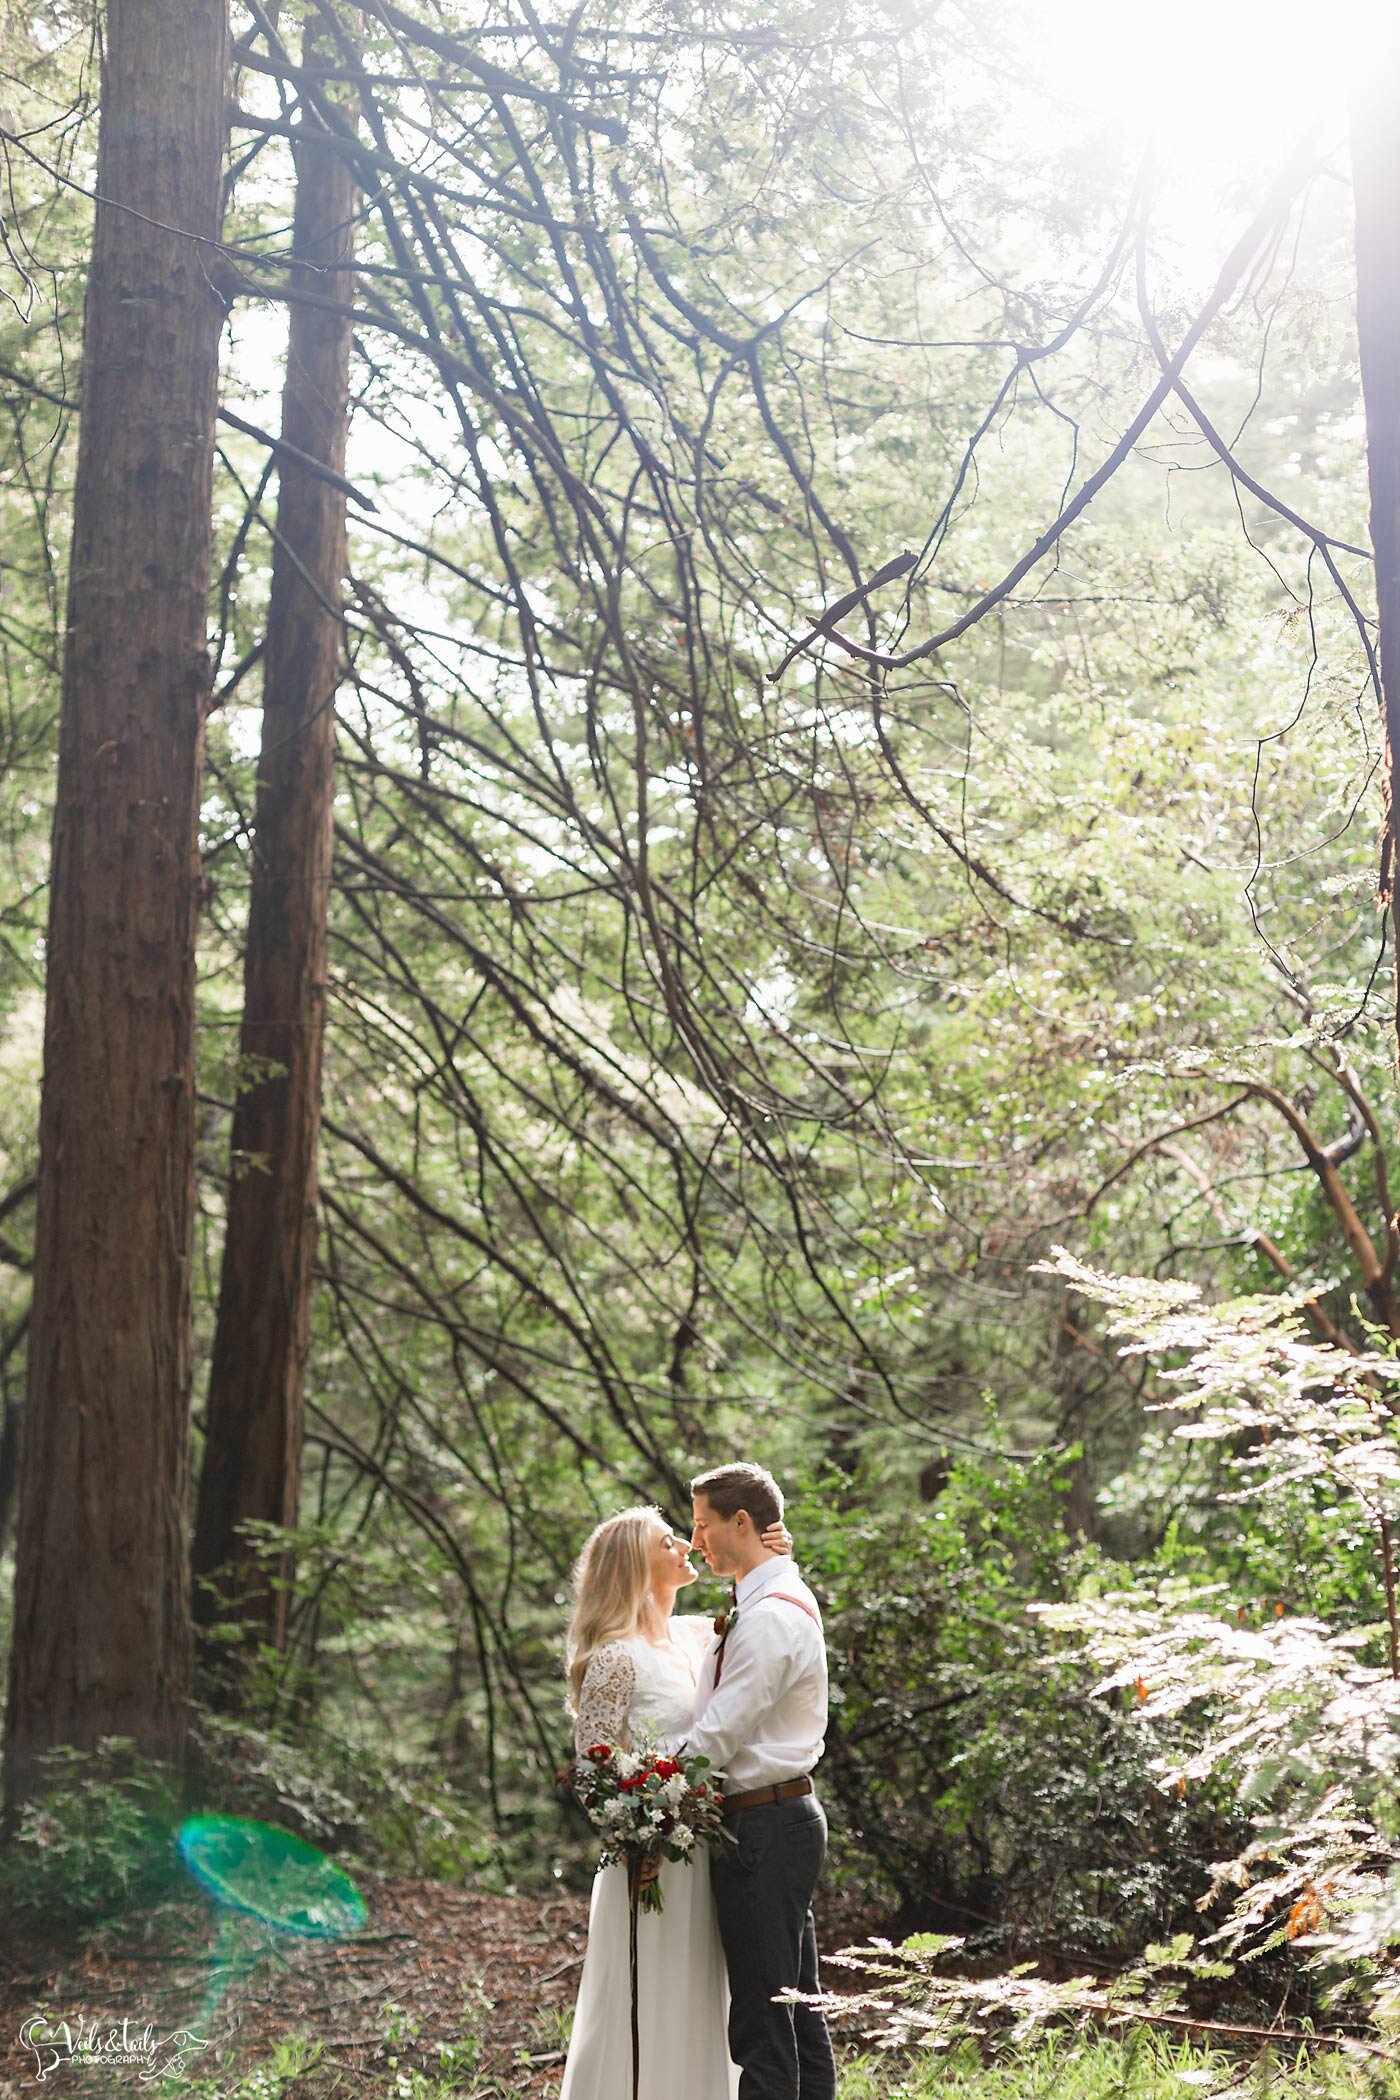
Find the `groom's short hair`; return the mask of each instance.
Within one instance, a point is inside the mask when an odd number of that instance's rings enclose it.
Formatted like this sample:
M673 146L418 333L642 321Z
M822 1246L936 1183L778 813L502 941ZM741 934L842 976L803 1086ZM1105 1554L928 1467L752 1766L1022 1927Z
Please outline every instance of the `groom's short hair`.
M735 1462L718 1467L694 1477L690 1483L692 1495L704 1497L720 1517L731 1521L741 1508L747 1512L760 1533L781 1519L783 1512L783 1495L772 1475L763 1467L749 1462Z

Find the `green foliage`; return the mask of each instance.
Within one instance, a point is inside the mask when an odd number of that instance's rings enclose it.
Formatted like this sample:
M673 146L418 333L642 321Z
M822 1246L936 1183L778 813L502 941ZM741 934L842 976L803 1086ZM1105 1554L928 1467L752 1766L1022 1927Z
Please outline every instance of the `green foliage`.
M230 2079L192 2075L185 2068L148 2087L161 2100L282 2100L299 2090L309 2093L323 2064L324 2052L322 2044L299 2035L289 2035L277 2043L266 2057Z
M392 1737L348 1740L324 1719L283 1734L204 1709L197 1712L192 1731L201 1812L225 1811L273 1821L354 1862L485 1888L508 1890L528 1858L524 1837L513 1847L483 1822L473 1804L435 1766L412 1766Z
M1258 2056L1241 2058L1219 2047L1205 2047L1142 2025L1118 2035L1050 2033L989 2063L970 2039L953 2045L930 2061L865 2056L842 2069L839 2100L1181 2100L1192 2093L1213 2100L1234 2094L1240 2100L1394 2100L1400 2093L1400 2072L1371 2057L1307 2045L1290 2050L1265 2048Z
M1102 1555L1069 1532L1066 1513L1074 1453L1024 1457L994 1448L957 1459L932 1505L879 1516L833 1506L810 1546L806 1507L800 1520L805 1561L831 1599L836 1719L822 1777L839 1801L838 1840L849 1871L873 1861L907 1923L955 1921L979 1954L1046 1944L1110 1959L1182 1921L1197 1890L1200 1860L1226 1843L1232 1828L1228 1791L1203 1788L1185 1802L1154 1784L1149 1760L1176 1732L1156 1741L1115 1706L1090 1699L1093 1673L1072 1646L1045 1631L1028 1609L1044 1599L1071 1599L1104 1568Z
M17 1927L50 1931L91 1923L170 1893L186 1879L173 1842L182 1813L178 1786L166 1769L139 1756L128 1739L108 1737L91 1753L63 1746L43 1754L41 1788L22 1806L14 1835L0 1851L0 1913Z
M1144 2076L1149 2092L1164 2074L1223 2093L1234 2089L1271 2091L1292 2070L1304 2090L1382 2092L1395 2068L1394 2050L1386 2041L1343 2033L1326 2040L1300 2017L1265 2030L1213 2017L1190 2003L1193 1986L1220 1975L1221 1965L1191 1956L1189 1934L1104 1978L1083 1975L1056 1979L1026 1961L998 1975L967 1974L964 1941L931 1935L899 1946L881 1938L828 1959L863 1980L854 1991L826 1995L823 2004L835 2026L853 2029L899 2064L920 2057L970 2072L975 2093L979 2076L988 2075L993 2092L1041 2058L1073 2079L1087 2074L1089 2092L1119 2051L1118 2076ZM1183 2045L1198 2034L1219 2044L1201 2056ZM1264 2053L1249 2045L1268 2039Z
M969 2038L933 2055L892 2053L847 2055L838 2068L838 2100L1181 2100L1193 2094L1211 2100L1400 2100L1400 2071L1370 2056L1306 2044L1243 2055L1181 2039L1149 2026L1130 2024L1114 2034L1048 2032L1006 2056L987 2057ZM317 2043L291 2035L261 2061L230 2080L182 2075L154 2088L159 2100L283 2100L299 2092L316 2099L332 2090L333 2071ZM478 2081L473 2063L451 2061L437 2073L391 2063L388 2074L366 2089L377 2100L501 2100L538 2091L538 2073L526 2067ZM383 2039L397 2047L413 2039L391 2005L382 2022Z
M1351 1495L1325 1476L1305 1479L1273 1478L1262 1484L1257 1510L1241 1518L1238 1507L1199 1493L1172 1518L1153 1561L1165 1574L1226 1581L1230 1594L1246 1601L1248 1616L1313 1616L1340 1630L1380 1627L1385 1615L1384 1582L1375 1529Z
M212 1670L219 1675L236 1663L238 1690L236 1718L201 1705L195 1731L206 1804L284 1822L319 1844L345 1845L374 1865L502 1891L558 1878L562 1814L549 1786L537 1786L516 1746L493 1745L490 1697L475 1677L443 1714L441 1676L465 1676L452 1644L466 1635L453 1567L431 1547L406 1562L392 1507L385 1507L349 1549L337 1525L255 1526L254 1553L272 1565L289 1549L294 1561L286 1586L293 1620L310 1635L283 1653L266 1646L248 1651L236 1615L211 1630ZM553 1646L542 1656L545 1696L559 1715L559 1754L563 1756L563 1691Z
M493 2004L479 1984L473 1984L463 1993L455 2038L438 2042L431 2053L432 2069L405 2062L402 2052L410 2050L422 2055L421 2022L391 2001L382 2009L380 2030L389 2073L384 2090L391 2100L475 2100L478 2095L484 2100L501 2090L495 2078L485 2075L485 2051L490 2038Z
M1058 1249L1053 1268L1111 1308L1110 1331L1124 1339L1122 1352L1163 1354L1177 1440L1220 1444L1235 1486L1228 1499L1267 1517L1280 1492L1295 1505L1299 1489L1325 1486L1324 1515L1341 1505L1370 1540L1379 1574L1381 1619L1359 1623L1274 1610L1261 1620L1222 1583L1174 1575L1155 1586L1097 1585L1072 1601L1036 1605L1044 1624L1079 1637L1085 1654L1107 1672L1093 1689L1102 1697L1134 1688L1144 1724L1194 1717L1196 1740L1150 1759L1161 1783L1187 1787L1225 1777L1253 1811L1254 1836L1231 1859L1213 1864L1211 1898L1238 1889L1230 1915L1207 1941L1252 1958L1292 1942L1331 1980L1330 2003L1355 1993L1379 2021L1400 2026L1400 1987L1389 1951L1400 1937L1400 1820L1395 1799L1400 1760L1400 1628L1396 1600L1395 1531L1400 1522L1400 1366L1392 1349L1361 1355L1310 1337L1299 1306L1289 1299L1252 1297L1208 1306L1195 1286L1104 1276ZM1330 1521L1313 1532L1314 1544L1344 1541L1340 1568L1321 1572L1334 1597L1352 1576L1353 1534Z

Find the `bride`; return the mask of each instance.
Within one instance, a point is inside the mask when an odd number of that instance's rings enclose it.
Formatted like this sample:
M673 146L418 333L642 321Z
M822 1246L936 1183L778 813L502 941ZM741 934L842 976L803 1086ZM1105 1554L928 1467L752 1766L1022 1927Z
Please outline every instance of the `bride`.
M577 1754L599 1744L627 1747L639 1727L674 1745L692 1724L700 1666L715 1638L708 1618L673 1615L678 1592L697 1579L686 1540L674 1534L657 1508L632 1508L603 1521L589 1537L574 1569L574 1602L567 1635L567 1666ZM682 2089L686 2100L737 2100L739 2074L727 2048L728 1986L706 1859L661 1863L662 1913L641 1912L638 1923L639 2088L647 2100ZM598 1870L592 1892L586 1955L559 2100L624 2100L632 2091L629 1901L625 1866L617 1864ZM790 1551L792 1540L781 1524L763 1536L774 1551Z

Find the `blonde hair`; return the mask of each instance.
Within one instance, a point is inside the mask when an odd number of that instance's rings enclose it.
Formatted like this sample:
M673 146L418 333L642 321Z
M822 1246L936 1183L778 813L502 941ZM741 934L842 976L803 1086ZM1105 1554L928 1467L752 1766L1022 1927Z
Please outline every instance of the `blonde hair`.
M667 1522L655 1506L639 1506L619 1512L600 1523L588 1537L574 1566L572 1580L574 1599L566 1633L566 1668L569 1686L568 1711L574 1712L589 1661L603 1644L633 1636L644 1628L651 1602L651 1535L656 1524Z

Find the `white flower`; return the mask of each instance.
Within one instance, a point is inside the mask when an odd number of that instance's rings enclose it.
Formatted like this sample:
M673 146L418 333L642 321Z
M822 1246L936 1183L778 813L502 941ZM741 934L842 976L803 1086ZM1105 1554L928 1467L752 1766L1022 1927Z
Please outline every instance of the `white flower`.
M686 1825L680 1825L671 1833L672 1841L680 1851L685 1852L692 1848L694 1841L694 1834Z
M683 1774L676 1774L665 1781L662 1790L665 1800L671 1808L677 1807L685 1797L688 1790L687 1782Z

